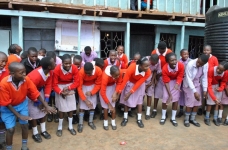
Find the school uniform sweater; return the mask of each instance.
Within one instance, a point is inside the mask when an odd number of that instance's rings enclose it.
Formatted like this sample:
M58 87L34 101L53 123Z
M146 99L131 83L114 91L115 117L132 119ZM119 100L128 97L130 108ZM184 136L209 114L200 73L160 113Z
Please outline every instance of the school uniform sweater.
M150 69L149 69L145 72L139 72L138 68L139 66L135 63L131 64L128 68L127 70L126 68L126 73L124 75L123 81L120 87L119 88L118 94L119 92L120 94L125 87L128 81L132 82L133 84L134 82L134 85L132 89L131 88L130 92L133 93L141 86L142 83L146 81L146 79L150 77L151 73Z
M211 67L212 68L219 65L218 60L216 57L210 54L210 56L208 60L208 65L209 71Z
M83 85L88 86L95 84L95 85L92 91L90 91L92 95L94 95L100 90L102 77L102 71L99 67L95 66L94 65L94 69L93 72L91 76L89 76L86 74L85 73L84 68L81 68L81 70L79 72L80 81L78 89L78 93L80 97L82 100L86 100L86 97L84 93L85 92L87 91L83 91L82 88Z
M55 67L53 74L53 80L52 87L55 92L59 94L63 91L59 88L58 84L70 84L69 86L68 87L69 90L73 90L77 88L79 85L79 73L78 68L74 65L72 65L70 70L68 72L63 69L61 64L59 64L59 65ZM71 84L69 83L73 83Z
M20 64L21 58L16 54L11 54L8 56L8 60L5 67L8 71L8 66L13 62L19 62Z
M9 71L5 68L2 70L0 70L0 81L4 78L9 75Z
M25 66L26 71L26 75L27 75L31 72L37 68L41 67L40 66L40 61L38 58L37 61L33 64L32 65L28 57L27 59L26 59L24 59L20 62Z
M105 70L107 66L111 66L116 65L114 66L120 67L120 63L119 60L116 59L113 65L110 61L110 58L108 58L104 60L104 70Z
M3 106L7 106L9 105L16 106L23 102L26 98L27 95L28 97L28 98L34 101L36 101L40 94L33 82L28 78L30 77L25 77L24 81L22 81L16 86L12 81L12 76L9 75L2 80L0 84L0 105Z
M226 84L228 76L226 71L221 74L217 74L216 70L217 68L217 66L214 67L209 69L208 74L208 92L210 96L213 99L211 100L216 100L216 97L213 91L214 91L212 85L220 84L219 85L219 92L222 92L226 86Z
M173 50L167 49L166 50L163 54L159 54L161 53L157 50L159 49L154 49L156 50L153 50L151 54L157 54L158 55L161 62L161 68L163 68L163 67L166 63L166 62L165 58L166 54L173 52L171 51Z
M128 66L128 59L127 55L123 53L124 54L122 54L119 56L117 57L120 59L122 67L120 68L122 69L126 69Z

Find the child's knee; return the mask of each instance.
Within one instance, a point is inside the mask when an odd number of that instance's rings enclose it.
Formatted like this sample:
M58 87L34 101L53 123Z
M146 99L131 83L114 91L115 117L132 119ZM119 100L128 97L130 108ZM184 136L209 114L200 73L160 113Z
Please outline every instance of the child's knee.
M28 130L28 124L21 124L21 129L25 131Z
M12 136L14 134L15 128L14 127L12 128L7 129L7 134L8 134Z

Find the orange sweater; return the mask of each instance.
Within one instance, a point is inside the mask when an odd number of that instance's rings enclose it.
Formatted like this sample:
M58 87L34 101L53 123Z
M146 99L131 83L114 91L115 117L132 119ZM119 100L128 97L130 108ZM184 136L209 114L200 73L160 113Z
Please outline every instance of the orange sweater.
M133 93L141 86L141 83L142 85L144 81L145 82L147 78L151 75L151 72L149 68L147 71L143 77L141 74L135 75L137 70L136 71L137 67L136 69L137 66L136 63L132 63L134 64L131 64L128 68L124 76L123 81L119 89L118 93L121 93L124 88L129 80L130 82L134 83L134 85L130 92Z
M103 69L104 67L104 71L106 67L110 65L113 66L114 65L118 67L120 66L120 63L118 59L117 58L114 64L111 64L110 59L108 58L104 60L104 65Z
M121 66L122 69L126 69L128 66L128 59L126 54L123 54L122 57L119 57L120 61L123 62L124 66Z
M19 64L21 60L20 57L15 54L10 54L8 57L8 61L5 67L8 71L8 66L13 62L19 62Z
M87 91L83 91L82 88L83 85L89 86L95 84L95 85L92 91L91 92L92 95L96 94L100 89L101 85L102 75L102 71L99 67L95 66L95 71L93 75L89 76L85 74L84 69L85 68L80 69L79 74L80 81L78 89L78 93L80 97L82 100L86 100L86 96L85 96L84 92L88 92Z
M33 82L28 78L30 77L25 77L25 79L22 83L18 83L22 85L19 85L19 86L17 90L15 86L11 81L12 81L12 77L11 76L7 76L1 81L0 86L0 105L2 106L6 106L10 105L14 106L18 105L23 102L26 98L27 95L31 100L36 101L40 94Z
M151 54L158 54L159 56L159 58L161 62L161 68L163 68L163 67L166 63L165 57L166 55L167 54L172 52L173 51L169 49L165 50L167 51L162 54L159 53L158 49L154 49L156 50L153 50Z

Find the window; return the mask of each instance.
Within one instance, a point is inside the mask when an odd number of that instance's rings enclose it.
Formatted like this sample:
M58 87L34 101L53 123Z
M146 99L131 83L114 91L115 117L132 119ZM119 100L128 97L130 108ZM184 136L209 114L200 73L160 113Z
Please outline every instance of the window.
M164 41L167 45L167 48L171 49L174 53L175 52L176 38L176 34L161 33L160 36L160 41Z
M204 42L204 37L200 36L189 36L189 48L188 46L189 53L189 57L192 59L198 58L199 55L202 54L203 50Z

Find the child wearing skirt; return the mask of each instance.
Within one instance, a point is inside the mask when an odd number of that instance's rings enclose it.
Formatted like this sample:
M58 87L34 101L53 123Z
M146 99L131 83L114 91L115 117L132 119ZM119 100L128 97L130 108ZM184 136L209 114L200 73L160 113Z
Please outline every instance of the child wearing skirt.
M221 102L222 96L222 92L226 86L227 78L227 74L224 72L228 69L228 65L227 62L223 61L217 66L210 68L208 74L208 93L207 106L206 115L204 121L206 125L210 126L210 122L209 115L210 117L211 106L214 106L215 104L214 110L214 114L213 123L217 126L221 125L220 124L218 121L218 109Z
M83 126L84 110L90 110L89 115L89 119L88 124L94 131L96 128L96 127L93 122L94 114L94 110L97 104L97 97L96 93L100 90L102 77L102 71L99 67L95 66L91 63L90 62L86 62L84 66L85 67L81 69L79 73L80 79L79 88L78 86L79 100L80 109L79 118L78 131L80 134L83 130Z
M222 114L224 106L224 105L228 105L228 81L226 84L226 88L224 90L222 94L222 98L219 111L219 115L218 122L220 117L221 119L220 119L222 123L222 121ZM226 118L224 121L223 125L227 126L228 124L228 114ZM226 75L228 73L226 70Z
M116 130L117 128L115 121L116 115L115 110L115 106L116 102L118 99L118 90L122 82L123 71L118 68L118 67L114 65L115 66L107 66L105 70L102 75L102 81L101 85L100 94L99 93L101 105L104 110L104 124L103 128L106 130L108 130L108 110L110 110L112 114L112 116L111 125L113 130Z
M147 106L145 119L148 120L151 118L150 113L151 106L152 96L154 96L155 79L155 78L157 74L157 73L161 72L161 68L159 58L160 57L156 54L152 54L149 59L150 61L150 65L151 75L146 81L146 88L145 92L146 90L147 100Z
M121 64L121 68L124 69L126 69L128 66L128 59L126 54L124 54L124 47L121 45L120 44L117 48L117 56L119 59Z
M40 63L42 67L36 69L31 72L27 75L34 84L35 84L37 88L40 92L40 96L48 103L50 95L52 88L52 77L53 72L50 71L55 69L55 63L53 58L49 57L44 57L41 61ZM46 121L46 113L45 113L41 110L42 108L41 104L43 104L38 101L39 102L33 102L33 101L29 99L28 103L29 115L32 119L31 123L33 131L33 135L32 138L33 138L35 142L39 143L42 142L42 139L38 131L37 126L37 120L40 120L41 131L41 135L46 139L50 139L52 137L51 136L46 130L45 119Z
M68 130L72 135L76 135L76 131L74 129L72 124L73 118L73 113L76 109L76 103L75 94L74 90L79 86L79 77L78 68L74 65L72 65L71 58L72 57L68 54L64 54L62 57L62 64L60 64L55 68L53 76L53 88L56 94L55 96L56 104L57 109L58 107L59 113L59 123L58 128L56 134L59 137L63 136L62 135L62 125L63 121L64 113L68 113L68 124L69 122Z
M201 106L202 96L202 91L206 92L208 84L207 84L208 64L207 65L208 59L209 58L207 55L203 54L199 56L199 58L192 60L187 64L185 70L185 74L183 82L183 89L185 100L184 98L184 103L186 107L185 114L184 125L185 127L189 127L191 122L194 126L200 127L200 125L195 119L196 114L199 106ZM200 88L203 87L203 90ZM191 119L190 117L191 114Z
M166 62L167 62L162 69L162 78L164 83L163 90L162 109L162 117L160 121L160 124L163 125L165 124L166 118L167 105L170 103L172 103L172 116L170 120L170 121L176 128L178 125L178 124L175 119L177 110L178 102L180 95L180 87L184 74L184 66L182 63L178 62L177 61L176 54L174 53L170 53L166 55Z
M122 123L121 121L121 126L126 126L126 125L128 121L128 109L129 107L133 108L137 106L138 107L137 122L138 126L143 129L144 125L142 121L142 109L143 99L145 92L145 81L150 77L151 73L150 69L149 68L150 63L148 59L147 58L143 58L139 60L138 59L137 63L138 64L134 63L129 66L124 76L123 81L119 89L118 93L121 93L120 102L120 103L125 105L124 110L124 117Z

